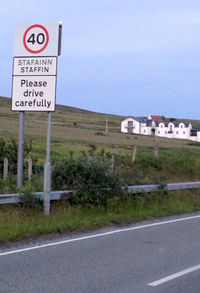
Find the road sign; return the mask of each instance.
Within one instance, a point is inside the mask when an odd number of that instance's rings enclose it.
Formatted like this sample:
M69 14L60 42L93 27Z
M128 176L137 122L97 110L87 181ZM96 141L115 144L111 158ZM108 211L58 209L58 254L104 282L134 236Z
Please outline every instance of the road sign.
M56 81L56 76L27 76L29 77L23 76L13 76L12 109L14 111L45 111L49 112L55 110L55 103Z
M22 185L23 181L24 140L24 131L25 111L48 111L47 138L47 144L46 159L44 171L44 185L43 189L44 193L44 213L49 216L50 210L50 202L49 198L51 189L51 174L50 151L51 123L51 112L55 110L56 83L57 65L57 57L61 52L61 44L62 24L58 23L26 24L22 23L16 25L13 66L12 102L12 110L20 112L18 154L17 183L18 187Z
M35 76L39 76L43 75L47 76L52 75L56 75L57 67L57 57L14 57L13 66L13 74L14 76L18 75L23 76L30 76L28 75Z
M12 99L12 110L15 111L55 111L56 82L57 64L57 57L15 57L13 67L13 76Z
M26 50L31 53L35 54L43 52L46 48L49 42L49 34L47 30L44 26L37 24L36 24L29 27L28 28L25 32L23 36L23 43Z
M44 23L40 24L34 23L21 23L16 25L14 54L13 69L12 103L12 111L46 111L50 112L55 110L56 83L57 65L57 57L60 53L61 47L61 35L62 25L58 22L56 23Z
M15 35L14 56L57 56L59 53L59 44L60 36L61 32L60 27L58 22L52 23L44 23L40 24L34 23L20 23L16 24Z

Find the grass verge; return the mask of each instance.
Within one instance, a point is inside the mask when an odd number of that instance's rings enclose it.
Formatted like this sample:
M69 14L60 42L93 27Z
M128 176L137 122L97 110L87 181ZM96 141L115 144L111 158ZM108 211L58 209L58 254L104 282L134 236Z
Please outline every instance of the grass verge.
M31 238L46 234L56 233L60 233L68 231L83 231L108 225L119 224L125 224L135 222L144 219L149 219L171 215L199 211L200 209L200 190L190 191L180 191L164 193L162 190L151 194L129 195L122 199L118 197L114 198L108 202L107 208L101 208L77 206L72 206L65 201L53 203L51 213L49 217L43 215L43 211L23 209L21 206L0 206L0 243L3 244L8 241L13 241Z

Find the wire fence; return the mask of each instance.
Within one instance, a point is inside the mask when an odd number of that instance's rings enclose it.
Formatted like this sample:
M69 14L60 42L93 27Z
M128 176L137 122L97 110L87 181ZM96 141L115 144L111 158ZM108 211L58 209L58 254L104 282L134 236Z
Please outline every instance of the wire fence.
M24 162L23 167L24 179L30 181L36 176L41 176L43 173L44 166L43 164L34 162L31 158L26 162ZM12 177L12 178L16 176L17 176L17 162L12 162L10 163L7 158L3 158L3 161L0 157L0 178L6 180Z
M23 167L23 184L30 183L39 191L43 189L44 167L44 163L39 163L29 158L28 160L24 162ZM15 163L11 163L6 159L8 158L3 158L0 163L0 192L4 192L1 189L2 185L4 189L4 183L9 185L10 184L12 190L17 183L17 162ZM73 173L66 176L65 175L65 179L63 182L62 189L72 189L76 188L75 183L75 177ZM54 162L52 165L52 174L56 168L60 166L58 162ZM54 181L52 177L52 189L54 185L57 186L56 183L56 179Z

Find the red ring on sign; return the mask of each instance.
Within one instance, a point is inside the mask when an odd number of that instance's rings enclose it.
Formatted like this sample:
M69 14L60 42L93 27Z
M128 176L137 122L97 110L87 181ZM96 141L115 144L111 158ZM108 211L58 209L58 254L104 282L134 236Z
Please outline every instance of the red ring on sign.
M37 24L35 25L33 25L28 28L25 32L23 38L23 43L26 50L31 53L36 54L41 52L47 47L49 40L49 35L47 30L44 26ZM33 28L35 28L36 27L42 29L45 33L46 37L46 41L44 45L41 49L36 51L32 50L27 46L26 41L26 37L29 31Z

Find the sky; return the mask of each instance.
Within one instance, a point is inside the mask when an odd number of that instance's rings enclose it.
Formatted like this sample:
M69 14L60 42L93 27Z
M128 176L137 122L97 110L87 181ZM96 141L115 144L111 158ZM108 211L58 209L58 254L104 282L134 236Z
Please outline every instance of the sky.
M127 116L146 116L150 114L189 119L200 119L200 0L194 0L53 0L44 1L40 0L14 0L2 2L0 13L0 35L1 39L0 52L0 96L11 97L13 52L14 46L14 37L15 23L30 22L36 23L62 21L63 25L62 44L62 52L58 62L57 90L56 103L97 112Z

